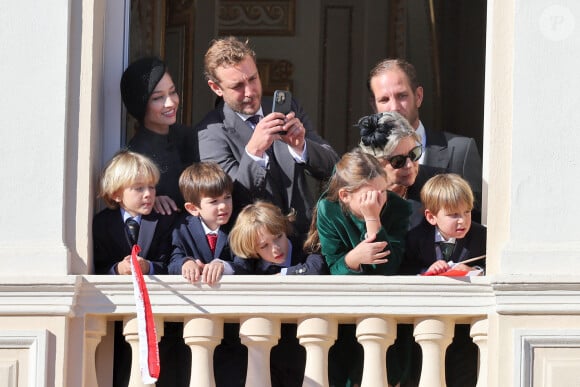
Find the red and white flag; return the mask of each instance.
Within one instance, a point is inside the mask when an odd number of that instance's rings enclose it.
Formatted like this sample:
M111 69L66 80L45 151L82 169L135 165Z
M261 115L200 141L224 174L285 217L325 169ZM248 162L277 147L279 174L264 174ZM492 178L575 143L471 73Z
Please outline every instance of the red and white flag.
M132 249L131 258L131 267L138 324L140 364L142 380L144 384L152 384L156 382L159 376L160 366L156 330L149 297L147 289L141 269L136 257L140 251L139 245L134 245Z

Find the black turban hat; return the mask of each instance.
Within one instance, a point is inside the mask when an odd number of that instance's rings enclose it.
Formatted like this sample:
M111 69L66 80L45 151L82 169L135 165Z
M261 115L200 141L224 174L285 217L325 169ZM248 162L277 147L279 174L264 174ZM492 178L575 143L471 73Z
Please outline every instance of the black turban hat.
M143 124L147 103L150 96L166 71L166 66L164 62L157 57L144 57L130 64L123 74L120 85L122 100L128 112L141 124Z

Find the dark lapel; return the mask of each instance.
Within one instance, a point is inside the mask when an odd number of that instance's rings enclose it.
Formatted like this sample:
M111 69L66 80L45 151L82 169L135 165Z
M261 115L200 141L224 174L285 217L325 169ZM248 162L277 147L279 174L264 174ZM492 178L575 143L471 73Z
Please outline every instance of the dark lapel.
M451 157L451 151L448 146L446 139L443 132L432 130L425 128L426 134L425 164L433 167L447 169Z
M220 257L223 250L227 243L228 235L220 228L218 231L218 237L214 256L216 257Z
M451 258L455 263L460 262L468 258L469 252L469 251L466 247L466 238L461 238L463 239L457 239L456 241L456 245Z
M207 238L199 217L194 216L192 220L193 221L188 224L188 228L191 236L199 250L202 257L213 257Z
M425 258L419 257L427 262L433 262L436 260L443 259L443 256L439 247L435 242L435 232L436 228L430 224L424 219L421 228L423 231L424 235L421 239L423 244L421 255Z
M111 215L113 219L111 226L108 231L113 239L118 244L122 251L131 250L131 244L125 224L120 210L116 209L111 211Z
M158 220L157 216L151 213L150 215L142 217L139 232L138 240L138 244L141 249L140 256L145 257L147 256L153 240Z

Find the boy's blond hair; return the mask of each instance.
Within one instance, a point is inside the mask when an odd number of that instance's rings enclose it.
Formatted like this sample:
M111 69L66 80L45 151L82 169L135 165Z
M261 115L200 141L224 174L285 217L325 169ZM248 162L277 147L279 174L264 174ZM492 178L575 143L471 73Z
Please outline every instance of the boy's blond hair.
M179 180L179 188L185 201L193 204L199 208L203 197L218 197L226 193L231 194L233 190L233 182L230 176L215 162L196 162L185 169L181 174Z
M119 204L115 199L120 190L124 189L132 185L138 178L142 178L153 185L157 185L160 177L160 173L158 168L152 160L145 156L138 153L127 150L121 150L108 162L101 174L99 192L98 196L101 197L109 208L114 209L119 208Z
M287 215L283 214L280 208L269 202L263 201L256 201L255 203L245 206L239 214L233 227L229 234L230 247L233 253L238 256L244 258L259 258L258 249L259 251L259 233L263 228L273 235L284 233L288 236L292 230L291 224L295 219L294 211Z
M469 210L472 210L474 205L474 196L471 188L468 182L457 174L448 173L434 176L428 180L422 188L420 194L422 203L425 209L435 214L440 210L453 211L458 209L463 205L467 206Z

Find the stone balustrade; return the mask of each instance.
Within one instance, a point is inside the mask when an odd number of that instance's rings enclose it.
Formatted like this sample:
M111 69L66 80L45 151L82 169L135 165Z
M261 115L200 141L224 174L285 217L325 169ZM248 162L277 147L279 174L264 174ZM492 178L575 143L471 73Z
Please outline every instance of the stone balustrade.
M303 385L310 387L328 386L328 354L337 337L338 324L356 324L356 336L364 351L364 369L361 387L387 386L387 371L385 365L387 349L396 340L397 324L413 324L415 341L420 345L423 356L420 387L445 386L445 352L453 337L454 323L471 324L471 335L481 354L478 386L485 386L487 343L487 313L493 302L491 289L485 278L460 279L404 277L346 277L326 276L308 277L246 276L226 277L216 286L201 284L192 285L175 276L147 277L147 282L159 339L163 336L163 321L183 322L183 338L192 355L191 386L215 386L213 374L213 351L221 341L225 322L239 323L240 340L248 349L246 386L270 386L270 351L279 341L281 323L297 324L297 338L306 351L306 365ZM130 278L102 276L83 276L80 284L75 313L85 316L85 386L97 386L98 374L111 371L100 369L111 365L96 362L95 368L91 368L99 338L105 335L103 328L108 321L123 320L123 333L132 350L133 356L130 386L143 386L139 375L137 326Z

